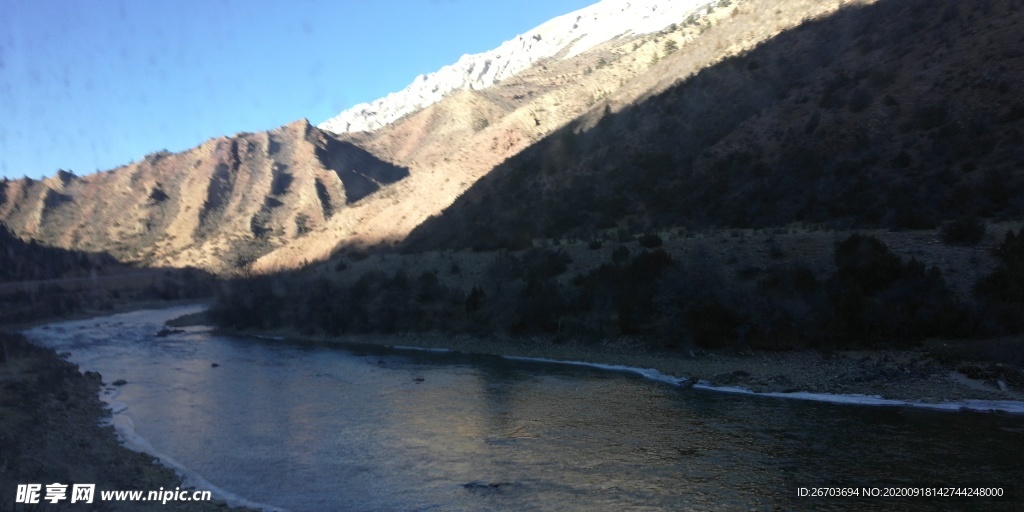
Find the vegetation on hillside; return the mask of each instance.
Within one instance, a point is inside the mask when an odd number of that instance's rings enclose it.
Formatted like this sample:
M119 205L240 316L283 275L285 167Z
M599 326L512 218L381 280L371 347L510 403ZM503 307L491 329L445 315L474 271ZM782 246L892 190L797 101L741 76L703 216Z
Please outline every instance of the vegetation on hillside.
M63 277L82 277L118 265L117 261L111 256L101 253L88 253L80 251L71 251L40 245L33 240L27 243L14 235L5 227L0 224L0 283L14 281L48 279Z
M1017 48L1024 29L1024 10L1014 1L884 0L872 4L846 7L833 16L807 22L742 55L707 68L654 97L605 116L591 128L570 124L496 168L441 214L423 223L407 240L407 250L526 248L535 238L586 237L596 230L619 227L635 233L669 226L762 228L799 222L842 228L930 229L958 218L1018 218L1024 214L1024 152L1024 105L1014 94L1014 84L1024 82L1024 60ZM971 235L954 229L949 235L969 243Z
M829 17L809 21L744 54L703 70L657 95L617 111L605 107L599 121L571 123L492 170L440 215L425 222L407 239L402 252L470 249L495 255L485 271L467 286L450 286L434 270L415 275L381 266L343 281L318 273L270 276L223 285L212 315L224 324L239 328L297 328L307 334L419 331L550 336L552 340L637 337L658 348L741 346L766 349L912 346L927 338L970 338L1024 333L1024 233L1010 233L996 251L999 266L990 272L976 267L980 259L966 254L986 237L986 221L1024 218L1024 152L1024 112L1010 85L1024 81L1024 59L1015 50L1024 26L1024 9L1009 0L964 3L953 0L883 0L848 7ZM770 245L771 264L745 269L726 269L719 254L699 244L684 253L665 251L659 230L701 232L713 228L783 229L798 223L836 231L860 228L931 231L964 260L947 268L961 285L954 291L941 268L895 254L876 237L856 234L835 241L833 262L827 269ZM559 250L535 248L538 240L590 239L590 249L600 250L618 232L620 242L637 237L640 246L611 248L606 260L569 275L570 255ZM978 286L970 293L962 286L972 271ZM685 52L666 54L662 66Z
M86 310L110 311L118 301L149 299L182 299L208 297L212 280L210 274L194 269L139 269L121 264L108 254L73 251L40 245L34 241L26 243L0 225L0 326L46 318L54 318Z
M434 332L551 336L554 341L567 338L596 340L624 336L644 338L653 349L747 347L776 350L797 348L906 347L934 337L963 338L979 335L1003 335L1023 332L1024 298L1017 297L1017 288L1024 289L1019 253L1020 235L1010 234L999 250L1003 265L980 281L976 299L964 301L951 292L939 268L894 255L879 239L857 233L835 244L833 269L821 278L800 260L779 260L761 272L733 275L701 247L678 260L661 248L643 249L633 254L621 245L604 262L569 276L566 268L571 259L563 250L538 248L520 252L497 251L479 279L463 288L444 283L435 270L412 275L401 269L368 271L347 282L322 275L278 275L231 281L220 287L211 317L223 325L240 329L271 329L295 327L303 334L343 335L361 333ZM992 307L1002 308L999 315L988 314Z

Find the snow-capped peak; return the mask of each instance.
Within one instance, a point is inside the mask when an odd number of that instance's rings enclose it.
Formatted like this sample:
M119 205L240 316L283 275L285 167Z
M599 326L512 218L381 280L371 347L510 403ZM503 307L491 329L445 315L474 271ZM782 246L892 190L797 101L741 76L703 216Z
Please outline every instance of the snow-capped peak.
M710 4L716 4L717 0L604 0L590 6L552 19L529 31L503 43L498 48L482 53L462 56L456 63L446 66L435 72L416 77L412 83L404 89L372 102L359 104L320 124L319 128L338 133L360 131L373 131L402 117L439 101L453 91L461 89L483 89L530 67L539 60L555 57L566 58L572 57L617 37L655 32L682 21L692 13L701 11Z

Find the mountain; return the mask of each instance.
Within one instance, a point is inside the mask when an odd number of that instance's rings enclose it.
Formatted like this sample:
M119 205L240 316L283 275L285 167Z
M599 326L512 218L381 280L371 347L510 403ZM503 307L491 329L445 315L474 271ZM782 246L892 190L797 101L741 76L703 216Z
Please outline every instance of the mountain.
M336 248L351 245L399 244L418 225L437 215L501 163L572 122L593 123L608 111L615 112L649 98L726 57L744 52L784 30L835 11L837 4L805 0L753 0L744 2L716 2L680 18L657 19L664 27L658 32L614 37L572 57L543 59L518 74L484 89L458 89L439 101L372 132L346 132L337 136L363 148L381 159L410 169L410 177L389 187L386 194L369 198L335 218L322 237L306 237L261 257L251 267L259 272L295 266L297 261L325 259Z
M435 72L419 76L405 89L372 102L356 105L319 125L321 129L338 133L376 130L412 113L436 103L458 90L483 90L528 69L546 59L563 60L574 57L612 39L629 37L660 31L674 21L683 20L691 15L700 16L729 1L685 0L604 0L585 8L554 18L531 30L501 44L498 48L479 54L465 55L456 62Z
M159 152L148 155L144 160L105 172L79 177L64 171L40 181L26 179L0 182L0 220L20 237L53 246L110 253L122 261L152 266L195 266L220 273L233 271L275 248L317 230L334 215L385 186L408 176L408 170L380 161L365 151L301 120L272 131L212 139L195 148L179 153Z
M441 215L427 221L410 235L405 250L521 248L538 238L587 237L611 228L635 232L672 227L769 227L800 223L842 227L933 228L943 221L968 216L1018 220L1024 213L1024 105L1014 91L1024 80L1024 53L1018 48L1024 28L1024 11L1013 1L972 2L909 0L852 4L827 17L812 20L736 56L709 67L655 95L572 122L489 172ZM736 15L717 29L754 26L749 11ZM681 67L694 53L676 52L658 65Z
M766 98L780 91L747 81L729 97L715 83L700 85L704 69L760 50L782 32L830 15L847 3L806 0L717 1L709 3L606 0L586 9L550 21L491 52L463 58L460 63L416 80L410 87L368 107L349 111L343 128L337 118L322 124L338 134L299 122L269 132L217 138L182 154L158 153L112 171L81 177L63 172L41 181L23 180L0 182L0 221L21 238L68 249L107 252L124 261L145 265L194 266L219 273L289 269L326 258L343 247L397 245L416 228L418 236L473 246L441 232L466 231L453 209L495 193L491 208L481 207L469 224L502 226L503 218L517 216L544 219L589 196L554 192L574 180L611 192L622 190L619 204L643 204L629 194L659 181L642 182L637 173L587 174L586 165L604 173L614 161L624 169L646 160L655 164L662 154L724 136L751 112L772 105ZM651 219L600 200L580 210L601 210L599 222L579 224L568 231L668 221L660 213ZM722 101L721 107L664 113L660 106L668 90L688 90L685 102ZM507 194L500 190L512 165L534 165ZM558 229L495 231L486 236L514 236L517 240L565 231ZM763 71L787 76L803 71L786 67L782 61L757 61ZM683 115L688 129L679 138L663 137L676 128L659 120ZM598 138L590 133L615 119L634 119L614 124L617 138ZM438 247L449 242L416 242L406 247ZM592 141L594 145L565 146L576 139ZM679 176L671 167L661 177Z
M677 71L653 65L671 48L686 48L731 13L740 2L627 2L609 0L551 21L489 52L463 58L460 63L416 80L409 88L377 103L382 114L360 117L361 127L380 127L370 132L333 133L298 123L269 132L218 138L178 155L162 151L112 171L81 177L62 171L44 181L22 180L0 183L0 221L21 238L68 249L109 252L121 260L146 265L194 266L220 273L248 270L263 272L302 266L305 262L324 259L341 246L397 243L424 220L437 214L492 168L600 103L613 92L628 86L641 95ZM339 131L337 119L322 125Z

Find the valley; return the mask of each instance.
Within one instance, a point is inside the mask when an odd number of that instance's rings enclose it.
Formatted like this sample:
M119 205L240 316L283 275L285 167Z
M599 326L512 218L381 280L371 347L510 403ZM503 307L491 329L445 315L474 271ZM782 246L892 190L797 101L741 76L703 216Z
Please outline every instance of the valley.
M26 479L96 479L102 487L215 486L221 501L181 510L263 506L292 510L489 509L579 509L582 495L590 508L796 509L795 486L925 482L973 476L986 485L1009 485L1021 471L1004 446L1019 441L1024 387L1024 190L1024 8L1014 0L713 0L709 1L603 0L416 78L405 88L311 124L301 111L277 129L218 136L183 151L160 150L110 170L82 175L62 169L43 179L0 177L0 445L0 496ZM38 464L28 460L36 434L56 441ZM968 504L990 511L1007 502L989 499ZM88 427L108 415L118 429ZM124 455L117 438L146 452Z

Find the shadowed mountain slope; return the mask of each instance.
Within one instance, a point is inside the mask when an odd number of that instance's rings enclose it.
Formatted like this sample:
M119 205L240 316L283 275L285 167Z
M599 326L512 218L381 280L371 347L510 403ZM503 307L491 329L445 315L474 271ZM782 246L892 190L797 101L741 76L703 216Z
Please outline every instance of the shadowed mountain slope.
M481 90L458 90L375 131L334 135L300 124L265 133L214 139L195 149L175 155L163 151L112 172L79 178L67 172L40 182L21 180L0 185L0 220L23 238L70 249L108 251L122 260L149 265L197 266L222 273L244 269L260 272L294 268L326 258L340 247L398 243L426 219L438 214L497 165L581 116L580 127L594 123L607 108L616 111L660 92L682 78L751 47L804 20L834 11L841 4L804 0L712 1L679 20L654 16L646 21L664 23L665 29L640 35L631 30L570 56L562 52Z
M871 4L849 6L826 18L808 21L739 56L726 60L619 111L609 107L562 128L496 168L437 217L426 222L410 235L406 249L525 247L535 238L589 236L599 229L622 228L637 231L674 225L698 228L711 226L766 227L798 222L922 229L965 214L1010 218L1024 216L1024 105L1016 92L1024 81L1024 11L1018 2L993 0L982 2L887 0ZM679 51L658 63L669 68L693 56Z
M113 171L80 178L64 171L47 180L0 182L0 221L26 240L72 249L109 252L121 260L147 265L197 266L220 273L290 269L327 257L341 247L396 244L425 222L409 247L520 246L541 236L583 235L612 226L640 230L662 225L765 225L794 220L917 226L916 212L892 214L878 193L893 174L878 166L888 161L937 173L923 144L930 140L929 108L914 103L927 96L954 94L929 90L938 73L951 74L950 87L966 87L961 67L996 80L990 90L1006 100L1001 83L1015 84L1011 38L1002 27L1016 18L995 19L1005 6L999 2L881 7L868 2L800 0L713 1L681 20L664 19L665 29L638 36L629 31L577 54L540 59L528 68L481 90L458 90L375 131L331 134L299 122L270 132L218 138L178 155L160 152ZM887 175L870 189L874 213L829 211L834 199L794 189L779 213L773 201L789 191L784 179L806 187L808 181L785 169L793 166L827 175L818 185L839 194L853 173L833 170L852 166ZM990 109L984 97L981 105L942 118L959 124L942 129L944 140L986 125L985 115L1014 120L1013 105ZM879 156L845 147L860 144L861 125L882 127L869 144ZM972 180L992 184L989 160L953 162L978 171ZM1007 135L996 129L990 160L1007 156ZM980 215L997 215L975 193L961 186ZM944 46L989 48L986 54L943 50ZM831 21L816 21L844 5L857 5ZM803 166L800 159L817 154L826 164ZM905 125L918 136L891 132ZM443 227L434 219L448 207ZM931 142L944 150L957 145ZM984 185L995 194L1006 189Z
M86 277L108 272L126 270L112 256L100 253L87 253L42 246L32 243L25 243L0 225L0 283L27 280Z

